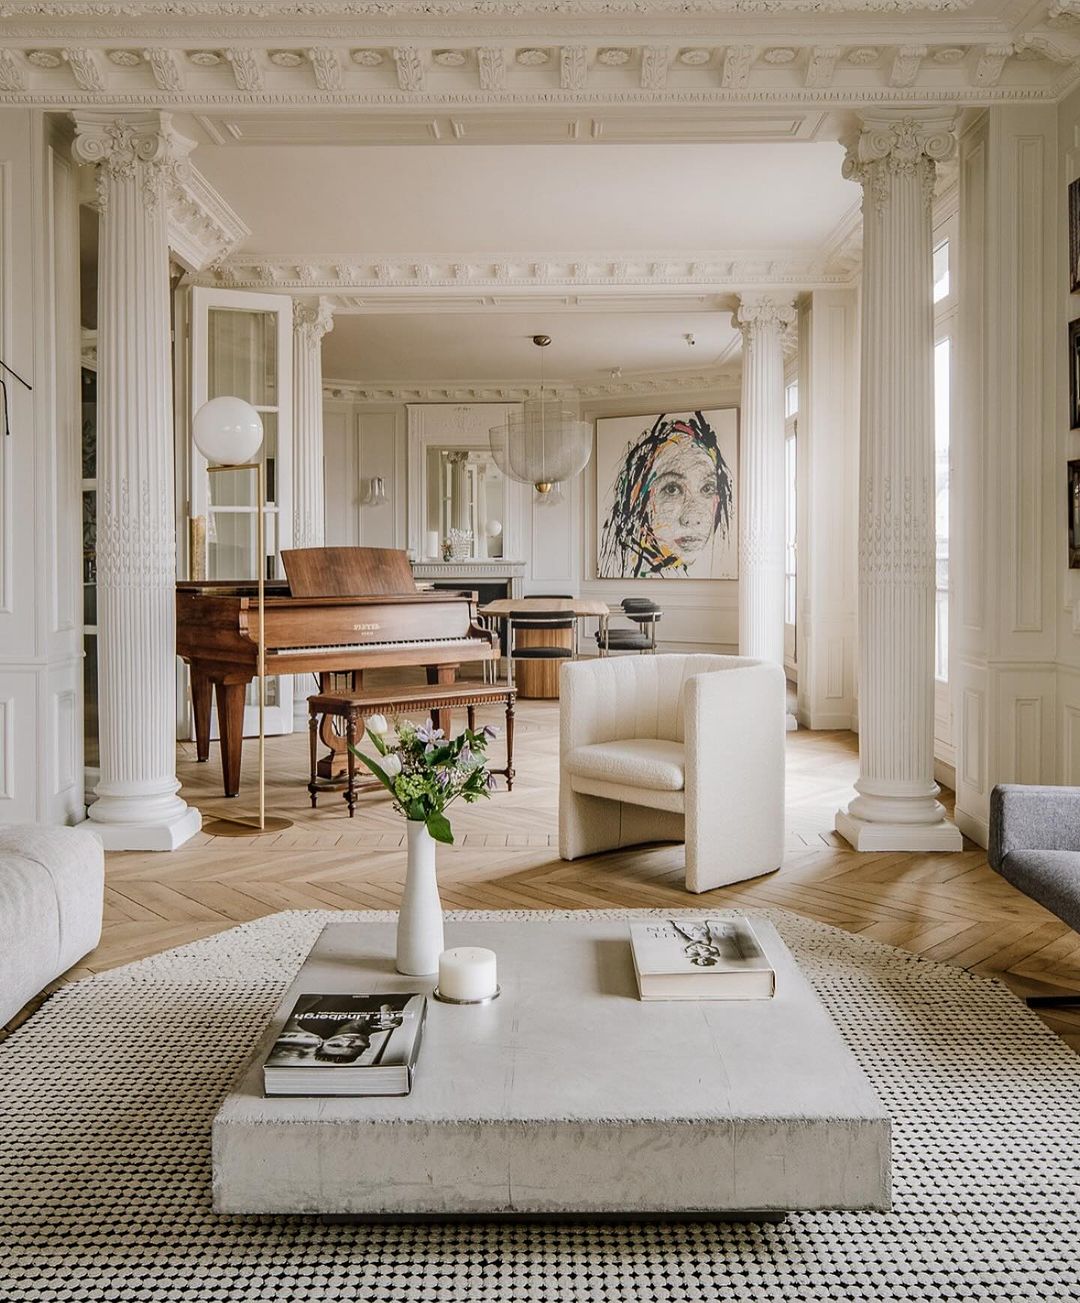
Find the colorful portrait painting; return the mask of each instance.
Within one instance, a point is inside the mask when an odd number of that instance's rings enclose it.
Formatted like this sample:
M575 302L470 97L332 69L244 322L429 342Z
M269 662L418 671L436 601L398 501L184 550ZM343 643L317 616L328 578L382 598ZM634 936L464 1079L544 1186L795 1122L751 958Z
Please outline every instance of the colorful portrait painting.
M602 420L597 421L597 468L598 578L674 578L735 579L738 574L737 526L737 414L733 408Z

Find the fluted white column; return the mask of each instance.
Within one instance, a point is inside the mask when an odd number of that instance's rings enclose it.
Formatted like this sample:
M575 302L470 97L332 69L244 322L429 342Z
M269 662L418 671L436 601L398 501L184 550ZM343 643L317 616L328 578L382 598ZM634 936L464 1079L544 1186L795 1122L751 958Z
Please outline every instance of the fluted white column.
M953 153L952 121L937 113L866 114L859 135L850 145L843 173L862 184L864 229L861 382L859 547L859 678L860 775L855 799L837 815L836 828L857 850L959 850L961 834L945 817L933 775L934 558L935 554L932 260L931 210L936 164Z
M333 327L332 309L328 299L320 298L294 300L293 313L293 481L292 548L322 547L325 540L325 497L322 371L322 339ZM307 696L317 687L311 675L296 675L293 680L293 724L296 731L306 731L308 722Z
M199 830L200 814L179 797L175 766L175 538L173 417L166 196L193 143L172 130L169 114L151 112L121 117L108 113L75 113L74 157L96 167L100 216L98 288L98 501L97 583L99 656L100 778L89 814L107 849L173 849Z
M325 515L322 371L322 339L333 327L332 311L328 299L318 299L295 301L293 315L294 336L293 353L293 519L292 546L296 548L320 546L324 543Z
M783 330L796 318L792 298L765 294L743 295L734 319L743 336L743 370L740 421L739 494L739 654L784 664L785 444Z

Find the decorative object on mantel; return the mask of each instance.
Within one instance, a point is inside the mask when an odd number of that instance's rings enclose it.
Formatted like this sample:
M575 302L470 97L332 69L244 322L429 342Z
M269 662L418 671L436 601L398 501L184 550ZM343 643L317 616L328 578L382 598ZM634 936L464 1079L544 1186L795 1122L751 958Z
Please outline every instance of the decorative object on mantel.
M553 485L572 478L583 470L592 453L592 430L589 424L581 420L577 405L565 394L558 396L545 391L543 371L543 350L551 344L551 336L538 334L531 338L540 351L540 383L538 396L526 399L518 410L509 412L502 424L490 428L490 444L495 463L504 475L518 482L532 484L541 498L551 492Z
M738 576L737 483L737 416L733 408L597 420L597 520L601 522L597 577L601 578L683 578L732 579Z
M2 400L3 432L5 437L10 435L10 427L7 390L6 384L2 376L0 376L0 400ZM0 369L11 376L26 388L29 392L33 392L32 386L0 359Z
M213 835L242 836L281 831L292 826L292 820L280 817L267 817L265 811L265 691L266 669L265 627L266 487L265 462L257 457L264 435L261 417L253 406L239 397L219 396L203 404L193 415L192 436L195 447L207 461L208 474L241 471L254 472L256 479L256 530L258 635L257 640L257 673L259 784L258 820L224 816L203 824L203 831Z
M368 487L361 499L361 506L379 506L384 505L388 502L383 476L374 476L368 482Z
M473 545L474 535L471 529L452 528L448 532L447 540L450 560L465 560L471 558L473 554Z
M497 733L490 725L476 731L468 728L454 739L446 739L442 730L427 722L418 726L406 720L398 722L396 738L392 740L386 717L376 714L368 718L365 733L379 754L377 761L353 746L352 754L370 769L392 796L395 809L406 818L408 846L406 877L398 919L396 941L396 971L415 976L436 973L444 943L442 911L436 875L435 842L453 844L453 834L445 810L460 797L470 804L489 795L495 779L487 772L486 745Z

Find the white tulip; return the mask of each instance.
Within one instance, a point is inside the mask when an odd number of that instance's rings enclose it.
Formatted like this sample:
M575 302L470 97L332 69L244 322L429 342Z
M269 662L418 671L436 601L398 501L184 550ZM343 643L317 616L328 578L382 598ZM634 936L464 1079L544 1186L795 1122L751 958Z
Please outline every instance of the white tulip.
M366 724L367 730L374 734L381 736L385 734L389 731L389 726L385 717L381 714L374 714L367 719Z
M399 775L402 771L402 763L400 757L395 753L390 753L382 757L381 762L381 767L384 773L388 778L392 779Z

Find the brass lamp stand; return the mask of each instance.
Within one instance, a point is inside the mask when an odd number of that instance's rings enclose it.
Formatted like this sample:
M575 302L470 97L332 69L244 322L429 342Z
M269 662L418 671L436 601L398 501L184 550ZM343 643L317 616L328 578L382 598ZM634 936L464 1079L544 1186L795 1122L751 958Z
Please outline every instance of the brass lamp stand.
M195 443L208 459L207 474L240 471L254 472L256 480L257 518L257 602L258 618L257 653L259 776L259 800L257 817L221 816L203 824L203 831L215 836L249 836L281 831L291 826L293 821L284 817L266 816L265 783L265 683L266 663L265 640L265 519L266 505L265 468L262 460L229 462L221 457L218 442L208 447L201 446L199 435L200 421L213 427L214 409L224 405L223 428L226 434L235 433L238 419L258 427L255 444L248 442L244 450L250 454L261 442L261 421L254 409L235 397L210 400L195 416ZM209 464L211 457L216 464Z

